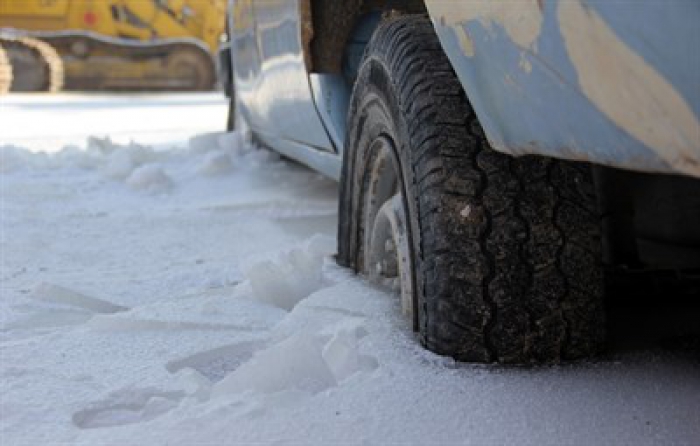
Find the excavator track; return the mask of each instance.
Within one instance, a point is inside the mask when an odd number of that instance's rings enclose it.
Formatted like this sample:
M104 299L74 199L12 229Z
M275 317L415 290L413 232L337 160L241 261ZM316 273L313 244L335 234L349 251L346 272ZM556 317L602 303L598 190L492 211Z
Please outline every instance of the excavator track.
M31 37L19 37L15 38L1 37L0 42L12 67L12 79L9 90L15 92L55 92L60 91L63 85L64 78L63 63L58 53L47 43Z
M12 67L8 58L5 50L2 45L2 42L0 42L0 95L7 94L10 90L13 75L12 72Z
M216 66L212 56L204 45L194 39L173 39L147 43L98 35L94 33L68 31L59 33L34 33L39 37L50 44L60 55L63 60L65 72L65 89L70 90L155 90L183 91L190 90L202 91L212 90L216 83Z

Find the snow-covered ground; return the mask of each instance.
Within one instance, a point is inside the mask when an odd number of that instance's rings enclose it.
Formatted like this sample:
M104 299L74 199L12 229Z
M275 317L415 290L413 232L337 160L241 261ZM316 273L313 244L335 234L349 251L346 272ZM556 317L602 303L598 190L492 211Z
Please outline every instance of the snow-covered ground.
M422 350L400 313L397 298L372 287L334 264L337 185L306 169L246 144L239 135L215 133L225 124L226 104L215 95L188 95L121 97L64 95L49 97L20 95L0 98L1 297L0 302L0 445L64 445L390 444L625 444L700 444L700 364L684 355L658 349L616 354L599 362L530 369L459 364Z

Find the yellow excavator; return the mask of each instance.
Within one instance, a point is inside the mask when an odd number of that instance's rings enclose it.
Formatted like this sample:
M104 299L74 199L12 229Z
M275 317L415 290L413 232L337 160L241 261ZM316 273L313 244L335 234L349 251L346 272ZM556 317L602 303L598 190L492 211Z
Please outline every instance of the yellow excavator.
M96 90L210 90L216 83L216 67L215 56L219 42L224 32L226 0L0 0L0 92L9 85L11 90L57 90L62 80L66 89ZM12 66L12 73L7 74L7 64Z

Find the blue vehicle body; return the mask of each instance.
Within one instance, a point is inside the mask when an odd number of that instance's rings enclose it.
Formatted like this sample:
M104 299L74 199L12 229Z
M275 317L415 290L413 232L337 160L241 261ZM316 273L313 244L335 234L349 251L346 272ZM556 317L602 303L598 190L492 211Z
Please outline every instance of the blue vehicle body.
M700 176L700 2L684 0L640 0L632 2L605 0L424 0L435 30L494 149L514 155L536 154L640 171ZM235 89L241 114L264 143L335 178L339 178L347 109L352 86L343 74L318 72L309 65L309 40L313 35L310 0L237 0L232 2L231 26ZM375 16L358 23L355 32L363 36L377 21Z

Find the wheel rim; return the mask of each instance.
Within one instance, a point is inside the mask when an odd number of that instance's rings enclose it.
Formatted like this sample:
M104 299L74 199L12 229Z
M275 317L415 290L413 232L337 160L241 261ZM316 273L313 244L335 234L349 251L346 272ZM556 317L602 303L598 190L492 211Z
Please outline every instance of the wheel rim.
M402 313L415 324L414 315L413 273L410 255L410 240L408 230L408 221L404 198L397 163L393 155L391 140L380 136L370 147L370 158L365 191L363 253L363 271L371 282L400 294Z

